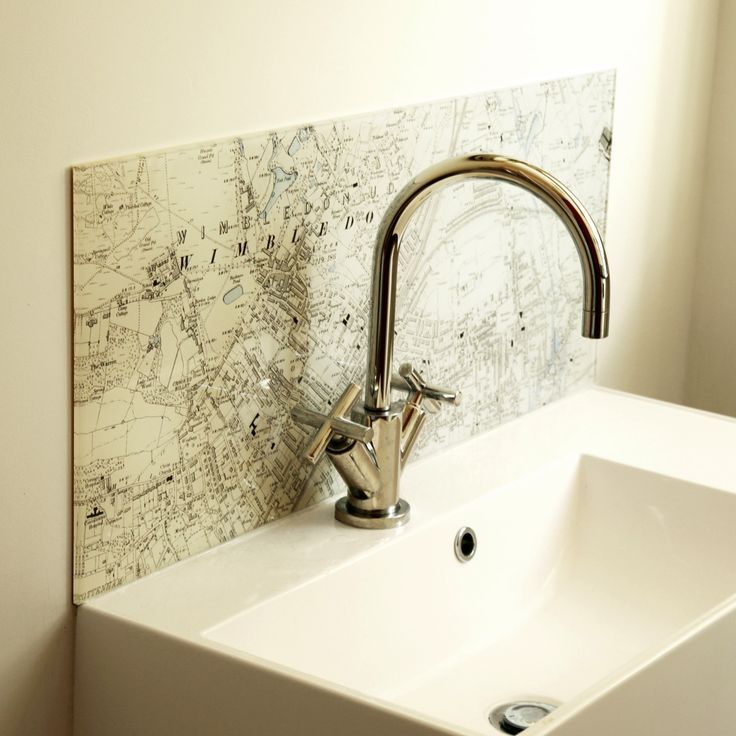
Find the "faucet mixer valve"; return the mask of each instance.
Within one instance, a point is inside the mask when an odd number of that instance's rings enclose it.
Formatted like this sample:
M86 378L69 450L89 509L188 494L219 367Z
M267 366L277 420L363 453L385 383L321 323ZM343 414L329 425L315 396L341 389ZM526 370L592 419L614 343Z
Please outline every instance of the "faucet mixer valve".
M420 373L410 363L406 362L401 364L398 375L394 375L392 379L392 387L401 390L408 390L410 394L409 402L419 403L421 399L430 400L423 405L431 413L435 413L439 408L439 402L447 403L456 406L461 403L462 393L456 390L428 385Z
M531 164L501 155L478 153L450 159L423 170L398 193L381 220L374 254L367 370L361 424L346 418L358 396L358 386L351 384L327 416L298 408L291 413L296 420L318 428L306 453L307 459L314 464L326 453L348 488L348 495L337 502L334 516L340 521L357 527L388 529L407 523L410 511L409 505L399 494L400 475L429 412L438 411L440 401L456 405L461 401L460 392L428 385L419 372L407 363L401 365L398 376L393 374L393 347L395 331L397 276L401 241L414 213L436 191L451 183L473 178L490 179L504 182L524 189L546 204L564 223L577 250L583 276L582 333L584 337L601 338L608 335L610 282L604 245L593 219L573 193L547 172ZM407 399L399 405L392 403L391 390L397 388L409 393Z
M336 435L368 444L373 439L373 429L345 418L351 411L360 394L360 387L354 383L350 383L334 405L330 413L326 415L298 406L292 407L291 414L295 421L317 428L303 456L312 464L316 465L323 456L330 442Z

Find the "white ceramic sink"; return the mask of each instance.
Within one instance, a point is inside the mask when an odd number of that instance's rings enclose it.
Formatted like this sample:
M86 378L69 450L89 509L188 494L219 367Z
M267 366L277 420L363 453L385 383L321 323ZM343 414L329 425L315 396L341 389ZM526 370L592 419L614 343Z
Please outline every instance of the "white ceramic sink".
M708 734L734 734L736 723L725 704L736 689L736 465L736 422L603 391L589 391L409 467L403 488L413 507L413 521L404 529L376 532L352 529L334 522L329 502L93 601L81 609L78 634L77 733L82 734L358 734L498 734L488 722L490 710L502 703L525 697L560 702L560 708L526 734L689 734L710 715ZM477 535L476 556L463 564L454 556L454 534L468 525ZM690 704L682 713L671 707L673 697ZM612 715L610 703L623 702Z
M592 457L565 459L493 491L392 544L343 568L247 610L204 633L213 641L486 734L491 707L525 695L564 703L643 652L664 645L673 634L736 591L736 496ZM478 538L477 554L467 564L460 564L454 555L454 534L464 525L472 526Z

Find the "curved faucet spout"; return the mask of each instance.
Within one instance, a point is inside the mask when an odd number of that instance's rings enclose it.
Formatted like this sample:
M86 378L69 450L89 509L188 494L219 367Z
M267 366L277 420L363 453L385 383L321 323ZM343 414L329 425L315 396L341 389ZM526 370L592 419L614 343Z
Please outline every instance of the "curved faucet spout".
M393 201L380 224L374 260L369 351L365 397L365 409L372 414L385 414L390 408L398 258L402 237L415 211L434 192L447 184L468 178L482 178L497 179L525 189L547 204L565 224L576 246L582 267L584 288L582 333L584 337L598 338L607 337L610 291L608 266L602 239L590 215L572 192L544 170L522 161L491 154L476 154L447 160L423 171L401 190Z

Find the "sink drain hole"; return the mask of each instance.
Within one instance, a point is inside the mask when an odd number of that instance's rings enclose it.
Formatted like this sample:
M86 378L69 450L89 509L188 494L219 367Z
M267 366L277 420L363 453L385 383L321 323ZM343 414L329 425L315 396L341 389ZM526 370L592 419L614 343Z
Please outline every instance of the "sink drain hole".
M506 703L495 708L489 716L489 723L502 732L513 735L519 734L548 715L556 709L558 705L538 700L521 700L513 702Z

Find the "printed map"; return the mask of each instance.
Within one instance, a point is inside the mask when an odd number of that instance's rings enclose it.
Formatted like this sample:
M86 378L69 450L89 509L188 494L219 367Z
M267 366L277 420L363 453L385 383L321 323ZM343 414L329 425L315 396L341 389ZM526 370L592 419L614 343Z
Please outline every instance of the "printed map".
M300 456L309 434L289 418L296 403L324 412L350 380L364 383L372 256L378 223L396 191L420 170L445 158L471 152L502 153L540 165L572 188L604 230L609 162L599 142L603 129L611 127L615 75L607 72L88 164L73 169L74 275L74 421L75 601L79 602L222 542L343 490L328 462L311 469ZM563 225L531 195L508 185L480 181L455 185L426 202L402 243L395 360L411 360L431 382L463 388L464 404L429 418L416 456L455 442L556 399L592 381L595 363L594 345L580 338L581 278L577 254Z

